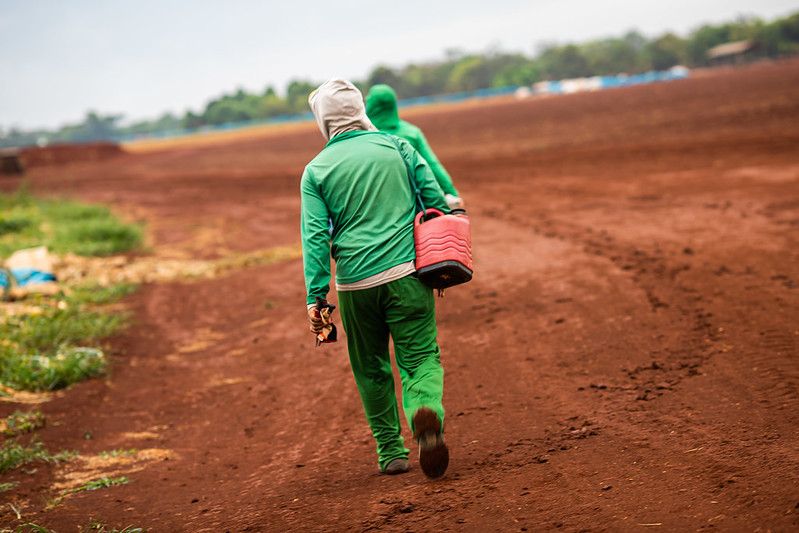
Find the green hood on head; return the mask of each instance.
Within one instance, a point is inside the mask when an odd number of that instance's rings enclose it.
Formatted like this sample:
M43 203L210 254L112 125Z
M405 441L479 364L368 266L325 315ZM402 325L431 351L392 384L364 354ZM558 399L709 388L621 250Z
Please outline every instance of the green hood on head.
M398 114L396 93L390 86L383 84L379 84L371 87L367 96L366 103L366 111L367 115L373 124L380 130L395 130L399 125L400 120Z

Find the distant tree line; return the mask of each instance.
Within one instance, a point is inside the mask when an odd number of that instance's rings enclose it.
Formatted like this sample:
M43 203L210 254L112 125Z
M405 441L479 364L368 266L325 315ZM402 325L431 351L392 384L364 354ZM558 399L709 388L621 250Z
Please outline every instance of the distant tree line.
M624 73L631 74L655 70L664 70L679 64L693 68L710 66L706 52L715 46L732 41L751 40L759 42L759 54L766 59L799 53L799 12L768 23L757 17L742 16L734 21L718 25L703 25L684 38L670 32L649 40L634 30L621 37L595 40L580 44L561 44L553 43L542 45L534 57L493 50L478 55L449 50L442 61L420 64L411 64L399 69L383 66L376 67L366 79L354 82L365 92L372 84L383 83L393 86L400 99L509 86L526 86L539 81ZM197 128L206 126L271 118L308 112L307 96L320 83L308 80L295 80L288 85L285 96L280 96L271 85L261 94L249 93L241 89L210 101L202 112L187 111L182 117L167 113L156 120L139 122L123 127L118 124L124 117L117 115L102 116L90 111L82 123L63 127L56 131L23 131L18 129L0 130L0 146L22 146L42 142L83 142L110 139L124 135Z

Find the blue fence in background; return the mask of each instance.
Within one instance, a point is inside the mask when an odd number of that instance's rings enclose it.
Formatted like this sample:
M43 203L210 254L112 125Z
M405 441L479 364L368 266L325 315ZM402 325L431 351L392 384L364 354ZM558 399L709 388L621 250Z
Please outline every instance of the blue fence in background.
M533 85L533 94L565 94L584 91L599 90L682 79L689 76L689 71L686 67L678 66L665 71L652 71L640 74L629 75L621 74L614 76L598 76L587 78L580 78L552 81L539 82Z
M474 91L413 98L399 101L397 106L401 108L424 106L442 103L451 103L474 99L490 98L507 95L527 96L555 94L568 94L576 92L599 90L681 79L689 76L689 70L684 67L674 67L666 71L655 71L632 75L601 76L539 82L530 86L513 86L485 89ZM149 133L118 136L114 140L120 143L149 139L166 139L222 132L262 126L301 122L314 120L313 114L309 112L303 114L291 115L204 126L194 129L173 130Z
M399 101L398 106L399 108L430 105L438 103L452 103L472 99L490 98L505 95L513 94L518 90L519 86L508 86L508 87L484 89L470 92L463 92L412 98Z

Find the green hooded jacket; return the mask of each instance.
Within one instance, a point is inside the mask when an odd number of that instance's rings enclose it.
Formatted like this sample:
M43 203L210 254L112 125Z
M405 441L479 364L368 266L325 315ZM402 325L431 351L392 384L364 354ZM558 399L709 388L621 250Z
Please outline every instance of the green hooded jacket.
M355 282L415 259L413 221L416 211L404 159L414 170L416 183L425 205L449 212L444 196L425 160L404 140L397 139L401 152L390 136L381 132L351 131L336 135L306 167L301 182L301 229L304 268L308 304L313 303L317 295L326 299L331 275L330 255L336 260L336 281L343 284Z
M389 85L379 84L371 88L366 99L366 112L373 125L379 129L406 140L411 144L427 162L443 192L455 196L459 196L458 191L454 188L451 178L432 150L420 128L399 118L395 91Z

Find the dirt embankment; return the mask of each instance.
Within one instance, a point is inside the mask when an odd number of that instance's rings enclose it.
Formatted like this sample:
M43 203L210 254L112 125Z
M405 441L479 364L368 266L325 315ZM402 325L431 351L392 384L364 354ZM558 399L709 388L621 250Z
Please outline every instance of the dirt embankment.
M4 495L29 521L70 532L92 517L120 528L132 524L154 531L698 531L796 531L799 517L799 149L799 62L758 65L687 80L592 93L443 109L413 114L467 201L472 223L476 274L471 284L450 290L438 304L451 465L445 477L430 482L417 467L404 476L379 476L372 442L348 365L345 342L315 350L303 322L304 289L299 258L232 271L212 279L150 283L128 301L136 322L111 343L117 358L110 378L80 384L40 405L50 422L40 436L50 449L76 449L86 458L113 449L140 449L126 463L43 465L33 474L10 474L21 485ZM33 191L73 194L88 200L107 202L150 225L153 255L164 258L215 260L298 243L298 181L304 165L324 145L314 125L216 146L185 147L69 166L69 172L46 166L29 174ZM69 495L61 505L45 510L41 497L52 497L67 482L105 472L128 475L132 484ZM11 528L19 522L8 506L0 508L0 523ZM0 415L21 408L4 403Z

